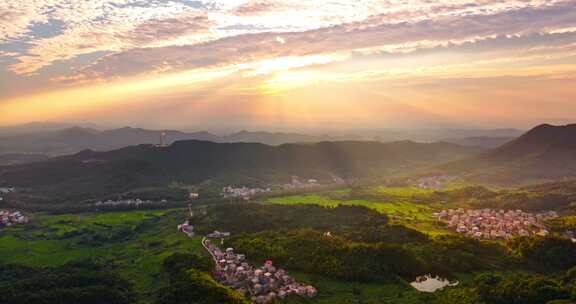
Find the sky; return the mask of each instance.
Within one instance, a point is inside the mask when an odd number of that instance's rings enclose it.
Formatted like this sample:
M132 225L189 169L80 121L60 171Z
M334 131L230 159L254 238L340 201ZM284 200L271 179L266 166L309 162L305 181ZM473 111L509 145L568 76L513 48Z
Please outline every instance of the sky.
M569 123L576 119L576 1L508 0L297 0L2 0L0 4L0 126L20 124L33 121L82 122L119 126L129 125L156 128L235 128L252 129L422 127L527 128L540 123Z

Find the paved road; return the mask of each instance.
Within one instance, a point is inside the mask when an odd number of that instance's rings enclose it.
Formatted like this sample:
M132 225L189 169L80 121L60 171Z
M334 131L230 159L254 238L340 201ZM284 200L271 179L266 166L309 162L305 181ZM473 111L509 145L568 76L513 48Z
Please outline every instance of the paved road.
M209 250L206 244L206 241L209 240L205 237L203 237L201 243L205 250L209 253L213 260L216 267L218 264L218 262L216 258L213 253Z

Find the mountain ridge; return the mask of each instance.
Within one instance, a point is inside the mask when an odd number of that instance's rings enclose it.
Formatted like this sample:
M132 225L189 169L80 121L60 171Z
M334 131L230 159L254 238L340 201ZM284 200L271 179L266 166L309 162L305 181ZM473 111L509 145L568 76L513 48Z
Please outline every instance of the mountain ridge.
M487 182L498 182L513 183L529 181L554 180L576 177L576 124L557 126L546 124L542 124L530 130L516 139L495 149L483 153L471 159L458 161L444 166L449 172L461 174L472 180Z
M164 185L174 182L189 184L195 184L210 180L216 180L225 183L279 183L288 182L293 175L331 182L334 175L347 179L354 179L375 176L381 177L469 156L479 153L479 149L444 143L434 143L426 144L407 141L388 143L357 141L349 141L291 144L274 146L257 143L216 143L208 141L187 140L178 141L167 147L157 147L153 145L137 145L106 152L98 152L87 150L71 155L57 157L49 160L0 168L2 182L20 188L41 188L60 193L81 192L103 192L124 191L133 188L155 185Z
M223 136L219 136L207 131L187 132L175 130L150 130L142 128L125 127L107 130L99 130L92 128L76 126L54 130L49 130L41 132L21 134L20 133L10 134L0 133L0 154L19 153L31 153L44 154L53 156L71 154L86 149L90 149L98 151L107 151L138 144L158 144L163 133L168 143L184 140L200 140L218 142L258 142L273 145L298 142L316 142L328 140L354 139L349 136L325 136L307 135L295 133L271 132L257 131L259 132L242 131Z

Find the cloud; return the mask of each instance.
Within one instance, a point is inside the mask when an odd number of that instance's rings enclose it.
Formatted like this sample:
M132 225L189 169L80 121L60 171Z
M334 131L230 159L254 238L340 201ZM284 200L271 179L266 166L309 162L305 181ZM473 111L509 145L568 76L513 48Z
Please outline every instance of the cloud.
M261 1L257 0L255 1L250 1L237 7L233 12L237 15L246 15L250 16L259 15L270 12L271 11L275 11L284 6L275 2L267 1Z
M165 108L166 119L159 124L190 121L186 118L200 113L205 123L245 125L250 122L272 125L288 121L296 126L319 122L332 123L363 122L378 125L385 121L399 123L411 117L413 122L461 117L490 119L494 122L506 122L511 116L497 113L516 108L516 118L526 114L534 120L545 112L550 117L574 114L572 84L576 78L576 0L314 0L99 0L87 1L55 0L2 0L0 4L0 68L2 113L7 113L13 122L29 120L31 115L40 119L58 119L62 117L96 117L137 123L159 117L160 108Z
M29 26L36 23L43 23L48 22L48 18L43 9L43 5L39 5L34 1L18 1L6 0L0 2L0 43L5 42L11 39L16 39L24 36L27 34Z
M35 72L58 61L65 61L80 55L106 51L118 52L138 47L155 47L182 43L182 39L188 38L193 42L198 40L201 33L209 28L210 24L205 12L175 1L148 1L144 7L139 1L129 0L72 1L31 1L33 5L21 0L8 0L10 7L16 7L21 4L26 8L26 14L18 20L23 20L16 26L9 25L10 19L0 25L9 28L9 37L20 37L32 46L17 58L19 62L11 66L12 71L19 74L27 74ZM29 33L25 38L21 35L39 22L46 22L54 19L62 24L62 32L50 37L40 38L34 37L34 33Z
M267 85L278 86L274 81L290 79L293 85L307 85L317 79L332 81L374 81L396 78L402 79L424 75L435 77L449 77L455 75L497 73L493 66L540 65L544 61L561 61L573 54L574 32L576 25L576 1L502 1L488 0L414 1L362 0L354 1L236 0L202 1L192 6L181 1L101 0L95 1L59 1L8 0L0 4L10 6L10 14L0 14L0 36L25 42L32 47L22 51L0 51L0 62L13 72L32 79L30 75L48 73L54 82L50 86L113 82L117 79L143 75L154 75L199 69L238 68L246 78L266 75L272 79L261 80ZM62 29L50 37L38 37L34 32L35 24L44 24L53 20L60 22ZM287 74L277 78L273 74L288 70L303 70L308 68L313 72ZM45 81L34 85L48 87ZM89 56L91 61L76 60ZM519 68L517 74L527 71Z
M18 53L17 52L1 51L0 52L0 60L3 57L13 57L18 55Z
M351 27L348 31L352 33L363 27L372 27L378 24L399 24L430 21L449 16L464 18L477 15L492 15L505 11L549 6L572 1L510 0L506 1L486 0L479 1L465 0L436 1L418 0L414 1L370 0L359 0L355 1L339 0L298 1L292 0L200 0L193 3L179 0L108 0L86 1L48 0L5 0L0 3L0 35L0 41L9 39L23 41L33 46L18 56L19 62L10 67L12 71L19 74L32 74L56 62L69 60L77 56L97 52L128 52L132 49L189 46L241 35L275 32L280 33L322 31L328 36L332 28ZM48 23L51 19L62 24L62 31L53 37L35 37L34 25Z
M209 33L211 27L213 23L209 18L207 14L199 12L193 12L184 15L180 15L176 17L161 19L154 19L148 20L140 24L130 31L118 36L125 40L130 41L136 45L146 45L160 41L160 42L174 40L183 37Z
M379 53L383 51L392 52L405 48L414 49L456 45L490 38L527 36L557 31L576 26L576 7L571 3L507 10L492 14L462 15L451 15L411 22L391 23L386 14L372 17L368 20L301 32L286 32L281 34L285 43L278 43L278 33L271 32L239 35L192 45L183 45L152 48L141 48L131 49L104 57L81 72L102 77L127 76L149 71L168 70L182 70L215 66L242 64L279 57L304 56L316 54L347 53L358 51Z

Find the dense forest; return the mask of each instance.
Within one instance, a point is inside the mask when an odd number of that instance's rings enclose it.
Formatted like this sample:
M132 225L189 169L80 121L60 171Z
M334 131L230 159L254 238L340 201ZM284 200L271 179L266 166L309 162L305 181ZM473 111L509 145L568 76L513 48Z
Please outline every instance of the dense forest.
M79 303L88 304L127 304L136 302L135 294L129 282L122 278L116 273L100 263L95 261L82 261L51 268L31 267L16 265L0 265L0 303L11 304L75 304Z
M314 205L289 206L283 205L271 205L251 203L247 204L228 204L209 206L205 212L205 216L193 219L193 222L200 224L199 231L219 229L236 233L257 232L268 230L282 230L302 228L331 229L338 231L348 228L357 229L364 227L376 227L388 223L388 217L374 210L357 206L339 206L335 208L326 208Z
M176 253L166 258L163 263L163 269L169 276L169 285L159 290L156 295L156 304L214 304L218 303L245 304L251 303L240 294L235 291L216 282L209 273L213 266L209 260L204 257L192 254L180 254Z

